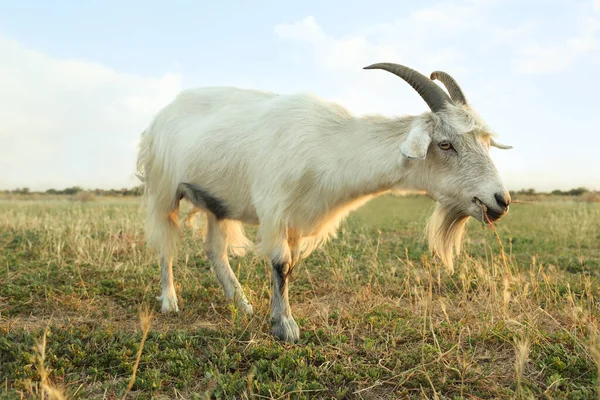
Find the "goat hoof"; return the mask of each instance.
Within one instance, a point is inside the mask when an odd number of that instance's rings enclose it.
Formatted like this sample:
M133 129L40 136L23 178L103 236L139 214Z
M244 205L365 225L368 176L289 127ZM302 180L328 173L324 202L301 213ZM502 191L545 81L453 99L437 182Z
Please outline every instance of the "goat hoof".
M253 306L248 302L235 302L235 307L238 311L239 312L251 318L254 314L253 310Z
M254 314L252 305L248 303L245 303L240 305L240 309L244 312L243 313L249 317L252 317Z
M253 307L246 297L243 292L238 292L232 300L235 300L235 304L237 309L249 317L250 317L254 316Z
M290 343L297 343L300 337L300 333L299 328L293 317L280 316L278 319L272 321L271 332L274 337L279 340Z
M157 300L162 303L161 308L162 313L175 313L179 312L179 310L177 302L177 298L174 294L173 296L159 296L158 295Z

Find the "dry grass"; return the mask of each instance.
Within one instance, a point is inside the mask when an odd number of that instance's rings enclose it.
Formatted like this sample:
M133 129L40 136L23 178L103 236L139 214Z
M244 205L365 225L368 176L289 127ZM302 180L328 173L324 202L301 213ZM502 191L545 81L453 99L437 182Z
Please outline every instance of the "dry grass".
M82 191L70 197L70 200L73 201L85 202L94 201L96 200L96 196L93 193L85 191Z
M30 388L30 393L33 394L35 393L39 395L41 399L58 400L63 400L65 397L61 388L55 386L50 382L49 377L51 370L48 370L45 364L44 364L46 356L46 346L48 331L47 327L42 337L41 341L36 341L36 344L33 349L36 355L36 362L37 372L40 377L39 386L37 385Z
M589 192L585 193L581 196L583 202L584 201L590 203L600 203L600 192Z
M132 375L124 395L123 394L122 400L126 399L127 395L131 390L134 384L141 357L142 352L150 327L152 319L152 313L144 306L140 311L140 325L142 332L142 337L141 341L133 369Z
M136 200L101 200L87 203L63 201L5 201L0 212L1 267L0 286L0 374L7 398L163 398L351 398L363 399L432 398L592 398L598 395L598 370L600 366L600 337L599 333L600 207L592 202L518 204L493 230L471 222L464 251L452 275L428 257L421 233L432 204L426 197L379 198L354 215L343 228L338 238L295 268L289 299L302 332L299 345L276 343L269 334L270 266L251 254L232 263L255 309L255 317L247 319L226 303L201 250L202 218L191 218L175 273L182 307L179 316L154 315L151 330L149 312L158 312L159 275L154 256L144 247L142 213ZM146 318L140 318L140 305L150 305Z

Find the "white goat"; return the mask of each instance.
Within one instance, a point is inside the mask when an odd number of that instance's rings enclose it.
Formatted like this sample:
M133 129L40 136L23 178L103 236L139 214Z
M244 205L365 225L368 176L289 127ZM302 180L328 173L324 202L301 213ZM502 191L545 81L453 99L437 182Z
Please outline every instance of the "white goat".
M409 68L397 64L381 63L364 68L386 70L402 78L420 94L432 111L420 115L391 118L376 115L356 117L340 106L306 94L283 95L235 88L206 88L184 91L160 112L142 135L138 158L138 169L144 182L147 207L147 239L160 255L163 312L178 311L172 268L179 235L178 213L180 200L184 198L208 215L204 248L228 300L232 300L245 312L251 314L252 308L229 264L228 251L241 256L251 244L244 234L242 223L259 224L259 254L268 257L272 263L273 285L271 304L272 334L279 339L295 343L299 338L299 329L292 315L288 299L288 279L296 262L334 235L339 224L347 214L374 197L395 189L415 189L427 191L439 203L427 226L430 249L452 269L452 259L458 251L468 217L484 218L481 206L486 205L488 219L496 220L507 212L510 198L489 156L489 147L511 148L494 142L491 131L469 106L460 88L448 74L438 71L429 78ZM447 87L450 97L432 80L437 78Z

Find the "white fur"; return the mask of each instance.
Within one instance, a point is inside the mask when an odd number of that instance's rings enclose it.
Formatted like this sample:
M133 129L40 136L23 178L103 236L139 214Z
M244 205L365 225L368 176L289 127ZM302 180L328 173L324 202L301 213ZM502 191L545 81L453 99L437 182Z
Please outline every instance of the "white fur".
M494 193L504 189L487 154L490 138L489 130L475 114L465 107L452 106L447 111L397 118L378 116L355 117L342 107L308 94L281 95L253 90L221 87L186 90L159 113L142 136L138 158L138 168L145 184L145 198L148 205L146 226L149 243L164 257L163 309L168 298L167 310L177 310L171 305L174 294L170 264L176 254L179 226L177 188L182 182L195 184L225 203L230 212L226 220L218 221L209 212L206 248L218 278L228 299L236 298L238 304L251 313L251 307L228 263L227 251L241 255L250 245L244 234L241 223L259 224L259 254L288 265L290 271L299 257L305 256L333 236L344 217L374 197L392 190L404 188L426 190L439 198L441 205L436 219L442 221L443 205L457 205L469 215L477 215L470 200L475 195L485 201L492 201ZM289 308L286 277L284 294L274 293L272 310L275 335L285 340L297 340L297 328ZM464 157L472 157L468 188L465 184L465 162L443 161L449 154L439 154L435 142L440 138L466 142ZM435 231L446 228L439 222L430 224L431 239L444 241L432 245L447 263L451 261L457 239Z

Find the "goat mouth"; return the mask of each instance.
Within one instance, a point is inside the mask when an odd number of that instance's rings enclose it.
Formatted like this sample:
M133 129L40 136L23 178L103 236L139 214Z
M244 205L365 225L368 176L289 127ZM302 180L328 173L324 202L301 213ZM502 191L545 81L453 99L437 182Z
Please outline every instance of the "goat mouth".
M474 197L472 201L474 203L481 209L480 217L482 221L486 221L487 218L490 222L494 222L500 219L506 212L499 212L489 207L477 197Z

